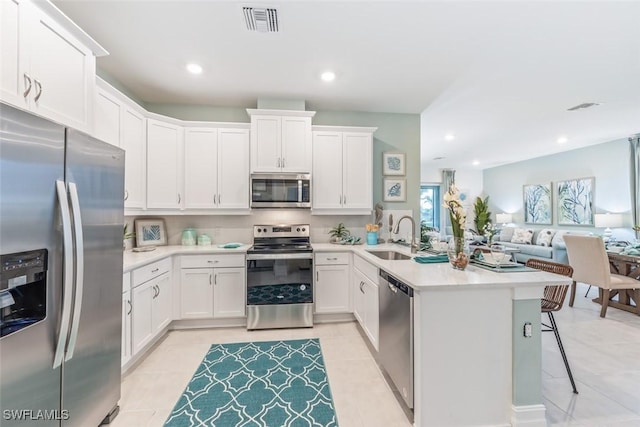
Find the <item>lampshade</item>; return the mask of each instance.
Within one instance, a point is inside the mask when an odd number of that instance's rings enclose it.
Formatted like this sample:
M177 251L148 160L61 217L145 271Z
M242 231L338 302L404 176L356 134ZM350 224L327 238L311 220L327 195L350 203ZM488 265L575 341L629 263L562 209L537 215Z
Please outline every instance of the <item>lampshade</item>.
M604 214L595 214L595 227L602 228L617 228L622 227L623 223L623 215L614 213L606 213Z
M504 224L513 222L512 221L512 215L507 213L503 213L499 214L496 214L496 222Z

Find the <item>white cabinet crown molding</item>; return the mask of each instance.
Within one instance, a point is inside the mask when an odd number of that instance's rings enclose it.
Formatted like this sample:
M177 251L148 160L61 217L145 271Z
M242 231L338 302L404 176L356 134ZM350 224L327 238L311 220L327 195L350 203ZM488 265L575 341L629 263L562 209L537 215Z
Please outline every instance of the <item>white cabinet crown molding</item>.
M286 110L264 109L247 109L246 111L250 116L255 114L258 115L269 115L284 116L307 117L314 117L316 113L315 111L297 110Z

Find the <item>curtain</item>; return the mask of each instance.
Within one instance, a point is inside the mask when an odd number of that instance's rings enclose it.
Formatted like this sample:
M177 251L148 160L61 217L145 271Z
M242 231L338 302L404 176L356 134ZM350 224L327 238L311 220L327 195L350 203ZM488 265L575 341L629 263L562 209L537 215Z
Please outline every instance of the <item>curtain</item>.
M631 207L632 221L633 225L640 225L640 134L637 134L629 138L630 146L630 178L631 200ZM636 239L640 239L640 231L635 231Z
M442 197L447 192L452 184L455 184L455 169L442 169L442 181L443 185L442 192ZM441 206L441 215L443 227L440 229L447 235L453 234L452 233L450 218L448 212Z

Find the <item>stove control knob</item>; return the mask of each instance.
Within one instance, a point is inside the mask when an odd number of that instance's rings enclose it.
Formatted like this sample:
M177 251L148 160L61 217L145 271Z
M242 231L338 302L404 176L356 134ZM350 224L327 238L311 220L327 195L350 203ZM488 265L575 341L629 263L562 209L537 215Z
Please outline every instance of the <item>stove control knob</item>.
M306 232L306 228L302 228L303 233L305 230Z
M259 233L262 231L259 227L257 230L258 234Z
M300 228L299 227L295 230L298 232L300 232Z

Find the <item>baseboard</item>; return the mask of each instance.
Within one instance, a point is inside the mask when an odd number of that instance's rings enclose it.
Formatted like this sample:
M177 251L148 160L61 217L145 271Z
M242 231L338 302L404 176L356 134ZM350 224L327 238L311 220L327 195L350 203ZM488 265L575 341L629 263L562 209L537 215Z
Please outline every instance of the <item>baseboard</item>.
M514 427L524 426L529 427L546 427L547 425L545 414L547 410L543 404L537 405L530 405L518 406L512 405L511 425Z
M330 314L314 314L314 324L325 323L343 322L350 321L355 321L355 316L351 313L332 313Z

